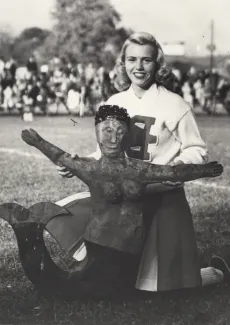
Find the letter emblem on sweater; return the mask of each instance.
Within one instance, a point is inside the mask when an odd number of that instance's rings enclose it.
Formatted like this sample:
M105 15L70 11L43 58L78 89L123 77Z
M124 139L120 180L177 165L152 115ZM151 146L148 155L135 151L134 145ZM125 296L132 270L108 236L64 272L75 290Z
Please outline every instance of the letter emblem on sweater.
M132 116L131 122L128 143L129 141L129 149L127 150L127 154L129 157L144 160L150 160L150 155L148 151L148 148L149 144L155 144L155 146L158 142L158 137L155 135L151 135L150 132L151 127L155 124L156 120L154 117L150 117L137 115L133 117Z

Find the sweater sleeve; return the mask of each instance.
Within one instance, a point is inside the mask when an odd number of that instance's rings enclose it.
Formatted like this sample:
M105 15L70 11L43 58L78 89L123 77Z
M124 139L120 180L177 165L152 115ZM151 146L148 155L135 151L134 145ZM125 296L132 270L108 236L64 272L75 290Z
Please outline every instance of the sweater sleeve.
M172 132L174 136L181 144L181 151L179 155L175 158L174 162L181 161L187 164L189 163L198 164L202 164L208 162L208 152L207 147L201 136L195 119L191 110L188 110L182 117L178 123L176 128Z

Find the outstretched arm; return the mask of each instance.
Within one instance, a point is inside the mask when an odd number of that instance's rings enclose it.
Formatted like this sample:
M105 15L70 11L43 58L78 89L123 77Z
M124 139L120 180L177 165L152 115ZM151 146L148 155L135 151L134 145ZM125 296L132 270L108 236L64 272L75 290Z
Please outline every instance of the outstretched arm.
M74 176L72 172L67 169L66 167L62 166L57 166L57 169L60 176L68 178L72 178ZM97 160L100 159L101 155L101 152L98 144L97 147L96 151L88 155L87 154L87 158L93 158ZM71 156L74 160L77 156L76 154L72 154Z
M143 182L147 184L150 183L166 181L171 181L175 182L177 181L181 182L185 182L201 178L208 177L216 177L221 175L223 171L223 166L216 162L212 162L205 164L183 164L174 166L166 165L156 165L144 162L138 161L134 163L136 163L135 169L140 168L140 172L139 175Z
M69 169L72 173L86 183L88 179L87 174L85 171L86 163L86 159L81 159L75 156L74 160L69 153L67 153L58 147L50 143L42 138L35 130L31 129L23 130L21 136L24 141L28 144L35 147L39 150L57 166L64 166Z

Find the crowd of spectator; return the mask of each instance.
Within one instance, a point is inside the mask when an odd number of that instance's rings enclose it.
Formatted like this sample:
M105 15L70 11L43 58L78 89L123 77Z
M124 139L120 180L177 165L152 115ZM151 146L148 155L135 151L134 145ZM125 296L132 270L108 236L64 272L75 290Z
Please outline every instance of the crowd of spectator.
M187 73L183 74L178 69L174 69L173 71L176 78L176 87L175 91L179 94L189 103L192 108L199 106L201 109L209 114L214 113L217 103L219 103L223 105L230 114L229 106L230 104L230 83L228 78L224 77L220 74L214 69L211 74L209 69L197 71L193 66Z
M10 113L15 110L21 114L40 112L45 115L48 114L57 114L61 111L65 111L69 114L75 114L81 116L88 114L94 114L98 106L114 93L116 92L114 85L113 86L114 75L113 71L108 72L102 67L96 67L92 64L84 65L80 64L74 64L63 59L56 57L46 64L38 65L34 56L31 56L25 67L18 67L14 59L12 58L5 62L0 58L0 109L6 113ZM194 109L197 105L208 113L212 113L213 107L217 100L224 105L230 114L230 85L229 80L221 76L214 70L211 76L209 70L198 71L193 67L186 73L182 74L179 69L173 68L175 79L174 91L183 97Z
M85 66L81 64L73 64L64 60L54 57L48 64L38 65L34 56L31 56L28 61L25 67L17 67L17 63L12 58L6 62L0 59L0 107L5 112L11 112L16 109L22 115L27 112L32 112L39 111L44 114L56 114L61 110L65 110L69 114L78 114L82 116L87 113L94 114L99 104L107 100L115 91L113 85L113 74L108 72L102 67L95 67L92 63Z

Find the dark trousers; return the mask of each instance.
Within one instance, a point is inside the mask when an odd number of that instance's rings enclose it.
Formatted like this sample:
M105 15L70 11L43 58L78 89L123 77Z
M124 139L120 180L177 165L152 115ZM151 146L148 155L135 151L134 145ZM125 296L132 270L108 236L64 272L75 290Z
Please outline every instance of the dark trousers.
M139 256L126 253L107 247L106 247L86 241L87 254L88 262L83 275L82 280L86 280L92 282L96 282L107 286L118 287L130 287L135 288L135 279L136 279L139 262Z

